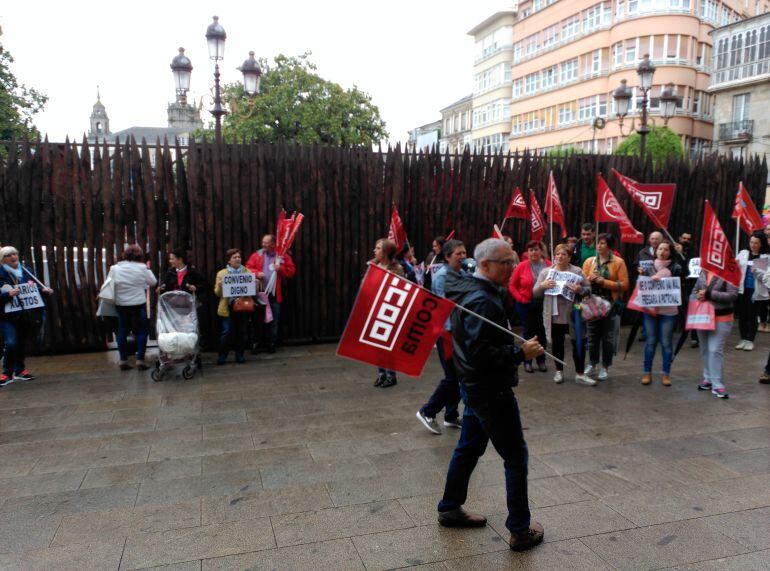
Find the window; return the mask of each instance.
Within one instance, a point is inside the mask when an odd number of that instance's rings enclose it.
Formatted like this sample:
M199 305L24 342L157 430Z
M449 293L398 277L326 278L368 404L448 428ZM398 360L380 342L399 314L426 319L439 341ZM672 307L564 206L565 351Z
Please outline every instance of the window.
M622 20L625 14L625 0L617 0L616 3L616 10L615 15L617 20Z
M523 81L522 79L518 79L513 82L513 96L516 97L521 97L523 90Z
M565 40L569 39L573 37L578 33L579 29L579 15L575 15L561 22L561 39Z
M600 49L593 52L591 59L591 74L598 74L601 70L601 60L602 50Z
M716 24L717 18L717 4L716 0L701 0L700 9L700 14L701 18L708 20Z
M611 55L613 68L621 67L623 63L623 43L617 43L612 45L612 51Z
M591 96L591 97L580 99L578 101L578 120L583 121L590 120L597 116L597 96Z
M600 3L582 12L582 26L581 28L583 33L588 33L598 28L603 24L609 23L605 19L604 15L605 11L605 7L603 3Z
M733 99L732 122L738 122L749 119L750 111L750 92L745 94L735 95Z
M559 107L558 116L558 121L559 125L564 125L570 123L574 120L574 113L570 103Z
M511 41L513 37L513 30L512 26L502 26L496 30L476 42L476 59L484 58L506 47L511 45Z
M525 77L525 94L533 94L538 90L539 86L539 71L534 73L530 74Z
M544 49L556 44L559 39L559 29L558 25L553 25L543 30L543 41L542 46Z
M693 115L700 115L700 91L695 90L693 94L692 105L692 111Z
M552 66L542 72L542 88L547 89L553 87L557 84L558 78L558 70L557 66Z
M520 41L514 44L513 49L514 63L520 61L523 55L523 43L524 42Z
M573 81L577 79L578 75L578 58L574 58L574 59L563 62L560 65L560 83L564 84Z
M637 60L636 51L636 39L630 39L626 40L625 53L625 65L635 65Z
M530 55L538 51L539 47L539 34L533 34L525 39L526 49L526 54Z

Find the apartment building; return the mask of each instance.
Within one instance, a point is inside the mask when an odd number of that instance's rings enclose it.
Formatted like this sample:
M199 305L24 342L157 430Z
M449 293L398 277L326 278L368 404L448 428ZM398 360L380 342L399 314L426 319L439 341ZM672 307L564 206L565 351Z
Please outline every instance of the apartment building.
M517 14L516 10L502 10L489 17L468 32L475 39L474 74L474 85L471 103L471 137L472 145L476 152L495 153L502 149L508 150L511 127L511 97L514 33Z
M770 149L770 12L714 29L711 33L714 48L711 82L709 91L714 97L714 148L721 152L744 158L756 154L763 157Z
M439 149L442 154L448 151L451 154L459 154L463 153L466 146L472 147L472 95L468 95L441 110L442 118L442 136L439 142Z
M495 146L508 133L509 148L545 151L565 144L609 153L623 137L615 115L612 92L625 78L633 91L630 112L624 123L625 136L642 105L635 66L648 53L657 68L650 94L650 110L656 124L663 124L658 115L660 91L671 81L681 102L668 125L681 136L686 149L693 153L710 146L713 132L713 97L709 91L713 41L708 33L717 26L739 21L758 12L768 11L770 0L584 0L524 0L516 10L495 14L468 32L476 38L475 85L473 96L473 140L477 147L486 150ZM605 128L594 131L592 126L596 116L608 119Z

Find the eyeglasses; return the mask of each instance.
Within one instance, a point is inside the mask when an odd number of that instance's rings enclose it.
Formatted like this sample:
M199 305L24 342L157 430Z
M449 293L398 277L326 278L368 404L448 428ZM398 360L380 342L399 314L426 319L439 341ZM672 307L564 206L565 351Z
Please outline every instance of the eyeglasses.
M497 263L501 265L508 266L513 266L515 262L513 259L506 259L502 260L498 259L489 259L485 261L487 261L491 263Z

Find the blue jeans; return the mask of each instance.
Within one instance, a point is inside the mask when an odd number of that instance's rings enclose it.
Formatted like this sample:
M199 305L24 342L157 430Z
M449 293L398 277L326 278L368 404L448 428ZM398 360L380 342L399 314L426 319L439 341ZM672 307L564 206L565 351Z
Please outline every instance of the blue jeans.
M514 534L526 531L530 524L530 511L528 505L527 480L528 468L528 451L524 439L517 401L511 389L497 391L482 398L470 398L461 383L460 388L465 407L461 432L458 443L449 465L443 498L438 505L438 512L456 510L466 502L469 480L479 459L484 453L490 439L495 449L503 459L506 485L508 516L506 522L507 529Z
M439 338L436 345L440 362L444 371L444 377L439 383L434 392L419 411L427 417L434 418L445 406L445 411L444 416L446 420L455 420L459 417L458 406L461 397L460 392L459 385L453 360L445 358L444 339Z
M231 346L234 350L236 359L242 359L249 337L249 318L250 314L245 312L231 312L230 316L226 318L220 317L221 321L221 332L219 342L219 355L220 359L226 358Z
M644 313L643 318L647 337L644 352L644 372L649 374L652 370L652 365L656 351L657 345L660 342L663 362L662 369L663 374L669 375L670 371L673 353L673 331L679 315L662 315L652 316Z
M128 357L127 344L127 340L129 331L133 331L136 338L136 360L143 360L147 345L149 325L146 310L146 304L134 306L116 306L118 317L118 322L117 341L120 359L122 361L126 361Z
M528 340L536 335L540 344L545 347L547 344L546 334L543 319L543 306L542 302L537 302L521 303L517 302L515 306L516 311L523 326L523 337ZM545 355L541 355L536 358L537 363L544 363L546 359ZM525 362L531 363L531 359Z
M4 320L0 322L0 329L3 333L5 352L3 366L3 373L10 377L15 373L21 373L25 368L25 352L27 340L27 328L23 321L19 320L14 321L8 320Z

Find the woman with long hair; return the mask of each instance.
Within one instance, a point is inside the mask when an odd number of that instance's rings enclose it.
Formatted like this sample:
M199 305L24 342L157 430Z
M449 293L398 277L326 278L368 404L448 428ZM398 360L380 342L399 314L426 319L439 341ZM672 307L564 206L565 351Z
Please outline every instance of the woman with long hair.
M397 249L395 243L387 239L378 239L373 250L374 258L368 263L373 264L400 276L404 277L404 271L402 266L396 259ZM380 367L374 385L375 387L386 388L396 385L397 383L396 371L389 370Z
M741 339L734 349L749 351L754 350L754 342L758 328L758 315L762 304L768 300L768 289L764 284L763 277L768 268L767 256L770 252L767 236L761 231L755 231L750 238L749 248L740 251L737 258L742 274L741 284L738 291L738 298L735 305Z

